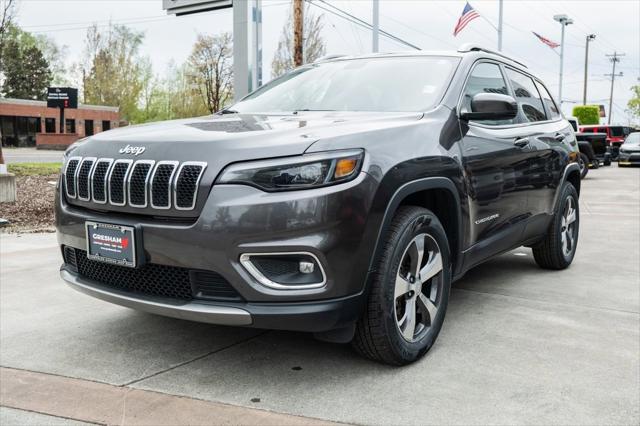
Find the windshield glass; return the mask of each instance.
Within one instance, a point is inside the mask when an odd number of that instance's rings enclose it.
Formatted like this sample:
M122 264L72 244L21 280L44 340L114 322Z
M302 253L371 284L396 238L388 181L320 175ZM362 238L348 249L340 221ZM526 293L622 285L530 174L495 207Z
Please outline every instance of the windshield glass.
M293 71L271 82L230 108L241 113L309 111L371 111L394 112L424 111L433 107L440 100L459 58L430 56L420 57L405 57L368 58L313 64Z
M611 127L610 128L610 132L612 137L621 137L625 136L625 133L623 127L613 126Z
M633 145L640 145L640 132L636 132L629 134L624 143L626 146L626 144Z

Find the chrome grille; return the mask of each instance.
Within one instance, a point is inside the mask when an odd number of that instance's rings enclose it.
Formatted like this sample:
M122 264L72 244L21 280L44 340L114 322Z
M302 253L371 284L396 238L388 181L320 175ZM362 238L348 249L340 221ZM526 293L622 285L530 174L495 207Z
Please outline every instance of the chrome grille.
M196 204L199 185L207 165L203 162L190 161L181 163L177 161L164 161L120 159L85 157L72 157L68 161L62 177L67 198L103 204L141 208L151 207L157 209L193 210Z

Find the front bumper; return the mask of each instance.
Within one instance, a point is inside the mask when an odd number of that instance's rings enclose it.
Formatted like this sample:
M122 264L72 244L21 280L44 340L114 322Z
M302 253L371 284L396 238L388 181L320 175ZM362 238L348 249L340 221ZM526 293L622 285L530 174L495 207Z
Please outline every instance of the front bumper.
M633 153L619 151L619 154L618 159L618 163L624 165L640 165L640 152L631 152Z
M134 294L107 287L83 278L63 266L60 270L61 278L72 288L88 295L111 303L141 311L185 320L222 325L310 332L323 332L345 327L356 321L362 308L363 298L359 295L333 300L311 302L280 304L270 303L230 303L199 301L179 302L173 299Z

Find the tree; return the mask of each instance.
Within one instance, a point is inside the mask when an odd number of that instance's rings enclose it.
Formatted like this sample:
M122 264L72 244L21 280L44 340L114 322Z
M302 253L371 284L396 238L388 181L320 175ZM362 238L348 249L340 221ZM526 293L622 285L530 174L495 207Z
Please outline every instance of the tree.
M84 62L80 65L83 82L83 102L101 105L118 106L123 119L130 120L136 113L145 81L144 72L149 63L139 55L139 50L144 38L144 34L130 29L122 25L110 25L106 31L101 33L96 25L88 29L85 44Z
M4 0L0 9L0 73L2 70L2 61L4 53L3 53L5 45L6 36L8 31L13 25L13 21L15 17L16 13L16 4L15 0Z
M197 89L210 113L218 112L233 97L233 90L232 81L233 77L232 56L232 37L229 32L213 36L199 34L196 42L188 59L188 70L189 82Z
M632 95L631 99L629 100L627 105L629 110L633 116L640 118L640 85L636 85L631 87Z
M599 124L600 120L600 111L598 105L585 105L583 106L575 106L572 111L573 116L575 116L580 124L583 125Z
M326 46L321 34L324 23L323 24L324 15L315 16L311 11L307 5L304 12L303 27L304 25L303 37L304 41L303 48L304 63L312 62L325 55ZM292 14L290 12L287 22L283 28L274 58L272 62L272 77L277 77L294 68L293 53Z
M46 88L51 84L52 79L52 75L47 61L37 46L31 46L24 48L15 40L9 40L5 42L4 51L4 55L2 67L5 78L2 87L3 96L23 99L45 100Z

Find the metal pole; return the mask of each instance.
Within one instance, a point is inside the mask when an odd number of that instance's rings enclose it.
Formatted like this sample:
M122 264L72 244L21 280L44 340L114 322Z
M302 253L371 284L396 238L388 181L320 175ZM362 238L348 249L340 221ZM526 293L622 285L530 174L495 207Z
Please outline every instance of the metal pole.
M261 0L248 0L242 1L234 2L233 11L233 61L234 83L234 100L236 101L240 99L250 92L258 88L261 84L261 58L262 54L261 39Z
M565 29L565 25L563 24L562 23L561 42L560 66L559 77L559 94L558 98L560 105L561 107L562 105L562 96L563 74L563 69L564 51Z
M372 43L372 52L375 53L379 52L379 0L373 0L373 21L372 28L373 26L372 38L373 36Z
M499 11L498 32L498 51L502 51L503 37L503 0L499 0Z
M595 36L594 34L590 34L586 36L585 58L584 75L583 101L583 105L586 105L587 101L587 94L588 74L588 60L589 48L589 44L594 38L595 40Z
M609 102L609 109L608 124L611 124L612 112L612 105L614 85L615 75L615 70L617 59L616 52L614 52L614 55L612 59L613 67L611 77L610 99Z

